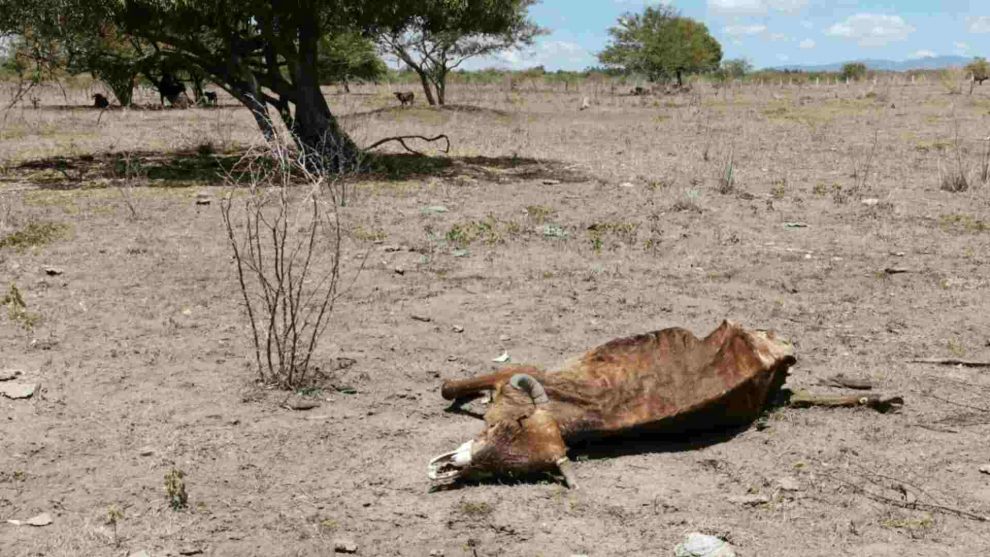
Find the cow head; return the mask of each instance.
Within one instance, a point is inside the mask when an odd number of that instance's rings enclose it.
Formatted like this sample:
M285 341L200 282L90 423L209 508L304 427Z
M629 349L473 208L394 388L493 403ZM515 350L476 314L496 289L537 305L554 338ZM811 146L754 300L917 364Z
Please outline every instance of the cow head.
M548 408L551 403L542 385L530 375L521 373L515 375L497 391L495 404L485 417L487 428L480 436L463 444L454 451L440 455L431 460L428 470L430 479L451 481L457 479L483 477L495 472L513 475L525 475L538 472L559 471L569 487L576 487L566 455L567 449L557 423Z

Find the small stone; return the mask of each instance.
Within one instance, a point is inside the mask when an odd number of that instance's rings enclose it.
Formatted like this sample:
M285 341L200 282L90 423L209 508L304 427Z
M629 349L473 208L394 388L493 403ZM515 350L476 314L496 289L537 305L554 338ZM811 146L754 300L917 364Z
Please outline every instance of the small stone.
M431 206L425 207L421 210L422 214L426 215L433 214L440 214L448 212L448 208L441 205Z
M155 451L151 446L145 446L138 449L138 454L143 457L147 457L153 455Z
M452 326L452 331L456 333L463 333L465 329L464 328L464 327L457 325Z
M395 267L393 270L395 274L399 275L401 276L405 274L405 270L403 268L399 267Z
M50 266L46 266L42 268L46 275L53 276L58 276L63 274L65 272L61 268Z
M8 369L0 370L0 381L9 381L17 378L22 374L22 370Z
M444 557L444 551L442 550L431 550L429 554L430 557Z
M302 411L310 410L321 406L321 402L313 398L301 397L294 397L286 402L285 406L291 410Z
M619 187L626 188L634 188L635 186L633 183L629 182L624 182L620 184L619 183Z
M151 557L149 553L145 550L141 550L141 551L136 552L129 555L128 557Z
M206 192L199 192L196 196L195 205L210 205L212 200L211 195Z
M0 383L0 395L2 395L12 399L26 399L32 397L39 388L41 384L33 383L34 384L10 382L6 382Z
M880 200L876 198L866 198L868 199L864 199L860 202L864 205L869 206L875 206L879 204Z
M23 521L23 524L26 525L36 527L41 527L50 525L53 521L51 515L48 513L42 513Z
M453 257L458 258L466 257L470 254L469 250L465 249L455 249L452 253Z
M801 490L800 484L798 480L790 476L786 476L778 480L778 484L781 490L786 491L793 492Z
M347 539L337 539L333 541L334 551L338 553L343 553L352 554L357 552L358 548L357 544L353 540Z
M185 556L198 555L204 553L203 549L199 547L193 546L187 546L179 549L178 554Z
M676 546L674 553L676 557L736 557L734 550L727 542L717 537L694 532L689 534L684 542Z
M502 342L506 342L510 340L511 339L508 335L504 335L504 334L499 336L499 340Z
M979 470L981 473L990 475L990 464L979 467Z
M546 179L542 180L542 185L557 185L561 183L561 181L556 179Z
M746 506L751 506L753 507L769 503L770 499L769 496L756 494L748 494L746 495L729 497L728 501L731 503Z
M410 316L412 320L423 322L427 322L427 323L432 321L432 318L428 316L418 315L414 314Z

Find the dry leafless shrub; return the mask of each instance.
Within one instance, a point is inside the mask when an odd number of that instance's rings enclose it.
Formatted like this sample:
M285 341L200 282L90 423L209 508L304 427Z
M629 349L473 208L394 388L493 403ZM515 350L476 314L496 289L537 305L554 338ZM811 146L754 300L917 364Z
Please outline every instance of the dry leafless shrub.
M294 151L276 145L270 151L248 153L235 168L236 175L227 175L228 185L232 186L221 202L221 211L236 265L238 280L251 329L259 378L263 383L289 389L306 386L311 379L312 357L318 343L331 324L331 318L338 295L341 272L341 238L339 177L310 172Z

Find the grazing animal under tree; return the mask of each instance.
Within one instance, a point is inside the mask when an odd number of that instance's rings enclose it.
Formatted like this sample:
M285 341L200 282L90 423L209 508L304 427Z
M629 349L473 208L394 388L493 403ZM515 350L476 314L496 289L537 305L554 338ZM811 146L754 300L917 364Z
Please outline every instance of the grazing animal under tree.
M395 92L394 94L401 104L401 106L413 105L415 97L415 94L412 92Z
M577 487L567 456L568 445L576 441L627 434L679 434L745 425L754 420L785 381L789 367L795 362L791 345L771 332L747 330L728 320L702 340L682 328L673 328L612 341L592 350L555 371L543 371L532 366L511 366L492 374L464 380L444 382L441 393L445 399L453 400L476 396L485 391L494 391L492 405L484 416L486 430L454 451L432 458L427 471L431 479L447 481L496 474L522 475L539 472L560 471L569 487Z
M92 96L94 100L94 108L105 109L109 107L110 103L105 95L97 93Z

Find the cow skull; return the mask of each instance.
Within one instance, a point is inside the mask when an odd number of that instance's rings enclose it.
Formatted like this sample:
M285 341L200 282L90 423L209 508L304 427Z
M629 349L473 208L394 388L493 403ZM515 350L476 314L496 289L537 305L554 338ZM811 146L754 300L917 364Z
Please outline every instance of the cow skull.
M577 484L566 455L566 447L555 419L548 409L551 402L542 385L530 375L520 373L512 376L507 386L528 397L531 404L519 406L512 405L510 415L496 415L489 422L489 427L477 438L462 444L454 451L437 456L430 461L427 473L432 480L451 481L458 479L483 476L492 471L497 471L521 475L545 471L559 471L569 488L576 488ZM512 397L514 393L503 391L503 395Z

